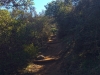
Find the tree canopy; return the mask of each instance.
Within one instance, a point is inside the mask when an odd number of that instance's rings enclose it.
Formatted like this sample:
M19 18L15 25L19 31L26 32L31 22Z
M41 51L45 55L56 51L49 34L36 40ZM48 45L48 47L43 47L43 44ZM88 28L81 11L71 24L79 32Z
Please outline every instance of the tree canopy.
M8 9L16 9L14 8L21 10L28 11L26 10L30 11L35 9L33 5L34 5L34 4L33 0L0 0L0 7L4 7Z
M63 60L60 64L64 64L69 63L66 65L71 64L67 67L67 71L63 73L66 75L66 73L74 75L91 75L91 73L96 73L96 75L99 75L100 73L98 72L100 67L98 62L100 62L100 50L99 52L100 46L100 19L100 1L98 0L65 0L64 2L59 0L53 1L52 1L46 5L45 6L46 9L45 12L41 12L41 14L36 13L33 0L0 0L0 8L7 8L5 9L0 9L0 74L5 75L16 75L19 69L23 68L24 67L26 63L24 62L28 62L30 59L34 59L39 51L41 51L48 50L48 46L47 42L51 35L56 35L58 39L56 40L60 40L63 47L64 51L60 56L62 55L64 59ZM70 70L72 70L71 74ZM8 10L12 9L11 10L11 11ZM65 67L67 66L62 66Z

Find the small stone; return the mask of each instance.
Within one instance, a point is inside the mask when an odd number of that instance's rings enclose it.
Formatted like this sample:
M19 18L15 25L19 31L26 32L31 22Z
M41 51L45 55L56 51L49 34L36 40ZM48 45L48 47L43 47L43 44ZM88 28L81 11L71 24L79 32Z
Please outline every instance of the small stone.
M43 58L46 57L42 55L38 55L36 59L39 60L45 59Z

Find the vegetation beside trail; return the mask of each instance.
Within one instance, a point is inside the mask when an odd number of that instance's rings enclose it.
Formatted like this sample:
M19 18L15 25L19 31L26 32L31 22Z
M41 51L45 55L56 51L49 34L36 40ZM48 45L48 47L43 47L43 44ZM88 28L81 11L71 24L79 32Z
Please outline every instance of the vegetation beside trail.
M27 61L28 63L30 59L35 58L37 54L40 49L45 48L45 45L48 39L50 34L51 34L51 26L55 26L53 24L49 24L51 23L53 19L51 18L45 17L47 16L42 16L32 17L32 14L28 12L27 13L21 10L12 10L12 12L10 12L7 10L1 9L0 12L0 74L5 75L9 75L13 74L12 75L16 73L16 71L22 68L27 65Z
M38 54L38 52L42 52L44 55L51 56L59 56L60 59L52 63L47 64L43 64L45 65L39 73L41 75L49 75L54 73L57 75L99 75L100 73L100 45L100 33L99 35L100 29L100 9L100 1L98 0L65 0L64 2L60 1L53 1L47 4L45 7L46 8L45 12L46 13L42 12L39 14L36 13L33 0L27 0L23 1L19 0L20 1L12 0L14 1L8 0L7 1L1 0L0 3L0 8L6 8L4 9L0 9L0 74L5 75L16 75L20 73L18 71L22 69L28 65L27 63L31 61L29 60L34 60ZM50 40L51 35L55 36ZM56 69L53 72L52 68ZM59 71L59 74L56 72ZM42 71L47 70L44 72ZM46 68L49 67L51 68ZM46 72L47 74L44 73Z

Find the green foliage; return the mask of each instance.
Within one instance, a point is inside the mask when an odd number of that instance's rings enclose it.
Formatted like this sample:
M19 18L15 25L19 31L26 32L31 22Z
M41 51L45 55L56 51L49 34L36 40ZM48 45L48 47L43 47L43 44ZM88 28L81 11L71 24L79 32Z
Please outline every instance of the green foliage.
M0 38L1 44L5 42L4 41L6 42L7 41L9 36L10 36L11 33L10 33L12 29L12 24L13 20L10 15L10 13L6 10L0 10ZM4 37L5 37L5 38L4 39Z
M8 9L12 8L16 8L21 10L25 10L30 9L31 10L32 9L34 4L33 0L17 0L19 1L15 0L6 0L8 1L1 0L0 2L0 6L4 7Z
M52 2L48 4L47 3L46 10L47 8L46 13L47 16L51 16L55 18L55 21L58 23L57 28L58 26L58 30L59 38L61 36L62 38L65 34L66 35L68 34L66 32L70 29L68 28L71 22L69 21L70 19L70 14L72 10L72 5L68 5L70 4L66 5L62 2L54 1ZM52 9L53 8L55 9ZM67 22L68 22L68 23L67 24ZM69 29L66 29L67 28Z
M0 10L0 65L1 63L0 68L0 74L5 75L11 75L15 74L18 69L20 69L25 66L25 65L28 61L31 58L35 57L37 53L46 43L51 32L50 29L51 31L51 26L50 22L51 23L53 19L51 18L49 18L45 16L41 16L33 17L31 13L26 12L25 14L24 11L18 10L13 10L11 13L6 10ZM12 64L15 67L11 68Z
M24 51L30 55L30 56L34 55L35 57L38 51L36 47L34 47L33 42L32 44L26 45L24 45Z
M48 16L52 16L56 18L60 18L61 16L59 15L63 15L64 14L64 16L66 12L66 14L70 12L72 8L70 7L73 5L65 5L63 2L53 1L52 2L48 4L45 6L46 10L46 13L44 13ZM63 14L62 14L62 13L63 13Z
M99 74L100 73L95 70L99 68L100 68L100 66L98 67L96 66L100 64L96 62L100 62L98 59L100 55L100 50L99 52L100 46L100 33L99 35L100 29L100 14L99 16L100 11L99 9L100 5L100 1L98 0L73 0L75 4L76 3L77 3L76 5L66 4L59 2L57 3L56 1L52 2L49 4L47 4L46 11L46 15L49 16L54 17L56 22L59 24L57 24L58 30L59 38L63 39L64 43L68 44L66 46L70 45L74 47L70 47L67 49L65 48L66 51L71 50L71 53L69 57L70 59L72 58L76 58L74 62L74 59L73 59L69 61L73 63L69 65L73 66L72 67L72 69L70 66L70 70L71 68L73 73L73 69L76 64L79 63L82 65L79 69L78 66L79 68L79 65L74 69L75 71L72 75L81 75L79 74L86 75L91 75L92 73L97 74ZM75 69L78 68L78 72L79 73L75 73L77 72ZM67 2L71 0L65 0ZM67 60L67 57L66 58Z
M31 5L31 0L26 0L25 3L27 5L23 6L16 6L16 0L14 0L15 2L15 4L13 4L14 7L11 13L10 13L6 10L0 10L0 65L0 74L5 75L11 75L12 71L14 75L14 72L24 65L23 64L29 60L29 58L35 57L38 51L42 49L46 43L50 35L53 33L53 34L58 33L59 38L63 38L61 39L65 42L63 43L67 43L67 46L71 46L71 52L68 53L72 53L71 59L68 61L72 62L72 65L79 61L78 69L84 70L85 73L87 68L87 70L93 67L91 67L89 66L93 66L94 69L97 65L94 64L100 64L98 63L90 63L95 61L98 62L99 62L98 58L100 58L100 53L99 49L100 45L100 33L99 35L100 29L100 14L99 16L100 11L99 9L100 5L100 1L98 0L82 0L79 2L77 1L79 0L73 0L73 1L78 3L76 6L73 6L72 2L71 4L71 0L66 0L67 3L57 1L53 1L45 6L46 8L45 16L43 15L38 16L36 14L34 18L32 14L34 10L32 6L34 4L32 3ZM9 6L10 2L14 3L10 0L8 0L8 2L3 4L3 5L8 4ZM18 0L23 4L24 1ZM28 10L32 11L30 12L24 12ZM10 68L14 66L14 68ZM22 9L26 8L25 9L25 10ZM85 66L89 65L88 66L88 67Z
M57 28L56 27L52 27L51 30L52 34L55 35L57 34Z

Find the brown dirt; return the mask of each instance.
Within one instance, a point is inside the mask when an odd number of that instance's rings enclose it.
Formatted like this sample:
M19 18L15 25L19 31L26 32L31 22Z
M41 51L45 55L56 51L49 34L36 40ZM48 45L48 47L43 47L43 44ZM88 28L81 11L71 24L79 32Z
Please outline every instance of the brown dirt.
M32 63L28 63L30 64L25 68L23 70L23 75L65 75L60 71L61 67L60 65L62 62L60 61L64 59L62 59L60 60L59 54L63 51L62 48L63 50L61 42L59 41L58 40L56 37L53 36L52 35L50 40L48 40L48 49L44 51L46 52L42 53L45 57L43 60L39 60L35 62L33 61Z

